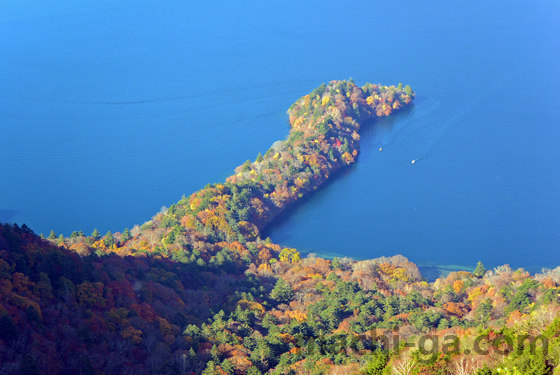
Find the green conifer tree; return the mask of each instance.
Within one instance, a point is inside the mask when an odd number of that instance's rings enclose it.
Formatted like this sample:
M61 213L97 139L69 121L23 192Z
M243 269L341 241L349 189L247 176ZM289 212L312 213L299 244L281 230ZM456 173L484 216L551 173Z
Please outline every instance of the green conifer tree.
M365 369L364 373L368 375L381 375L387 364L388 360L388 356L387 356L383 354L377 354L379 355L375 355L372 359L367 365Z
M132 237L130 232L128 228L125 228L124 232L122 234L121 238L122 242L125 242L131 239Z
M253 366L251 366L247 371L247 375L262 375L262 374L257 367Z
M338 258L336 257L334 257L331 264L331 268L334 269L342 269L342 265Z
M272 299L276 300L279 302L288 302L292 299L294 295L294 291L291 285L282 279L280 277L276 283L276 284L270 295Z
M327 277L326 279L329 281L332 281L337 282L339 279L335 272L331 272Z
M483 264L479 261L473 273L473 275L479 277L479 278L483 277L486 271L486 270Z
M105 246L110 247L114 244L115 244L115 242L112 234L109 230L103 238L103 240L105 244Z
M232 363L232 362L227 359L225 359L220 366L221 368L226 374L230 375L234 375L235 366Z
M412 97L414 94L414 93L410 86L408 85L405 86L405 91L408 96Z
M211 352L212 360L217 363L219 363L221 359L221 354L217 346L216 347L215 343L211 349Z
M218 369L215 362L211 360L211 361L208 362L206 367L204 371L203 370L202 375L215 375L219 374Z
M96 241L100 239L101 237L101 236L98 230L96 229L98 228L95 228L92 234L92 238Z

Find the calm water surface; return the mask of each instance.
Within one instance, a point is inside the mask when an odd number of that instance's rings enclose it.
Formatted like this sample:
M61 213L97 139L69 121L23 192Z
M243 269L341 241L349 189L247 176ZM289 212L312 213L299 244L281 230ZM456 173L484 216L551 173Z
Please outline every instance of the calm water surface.
M280 244L319 254L368 258L401 253L419 264L473 266L480 259L488 268L506 263L532 270L560 265L560 129L560 4L553 1L519 2L456 1L443 6L435 1L392 3L358 1L348 4L332 1L288 1L273 5L255 1L238 4L214 1L56 1L4 0L0 6L0 220L26 223L38 232L69 235L73 230L112 232L146 221L163 205L169 205L209 183L223 181L236 167L285 136L289 130L285 111L297 99L325 81L353 77L357 83L409 84L417 93L416 106L406 112L363 128L360 160L304 203L290 210L264 233Z

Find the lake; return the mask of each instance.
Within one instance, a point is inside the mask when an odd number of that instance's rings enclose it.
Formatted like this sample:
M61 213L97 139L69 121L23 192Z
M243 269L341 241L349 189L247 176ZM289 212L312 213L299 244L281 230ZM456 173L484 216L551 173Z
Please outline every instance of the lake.
M0 2L0 146L0 221L25 223L37 232L69 235L73 230L115 232L145 222L164 205L168 206L211 182L223 181L235 167L267 150L274 141L285 138L289 130L286 110L296 100L328 80L353 78L358 83L409 84L417 94L415 107L362 128L362 149L357 163L334 178L328 185L284 213L264 234L284 246L328 256L346 256L360 259L402 254L426 269L472 268L480 259L488 269L505 263L533 271L560 266L560 110L560 3L552 1L520 2L459 1L443 5L438 1L388 3L384 2L287 1L276 4L251 1L241 3L181 1L7 0Z

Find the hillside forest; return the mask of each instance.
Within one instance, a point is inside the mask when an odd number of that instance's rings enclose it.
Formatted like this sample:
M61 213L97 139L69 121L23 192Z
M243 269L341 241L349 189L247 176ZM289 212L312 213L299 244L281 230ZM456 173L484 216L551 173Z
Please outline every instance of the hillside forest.
M66 375L117 374L251 374L536 374L560 374L560 322L559 311L560 267L532 275L522 269L513 270L507 265L487 271L481 262L473 272L459 270L430 283L423 278L416 265L399 255L359 261L348 258L325 259L309 254L304 257L297 249L282 247L260 237L262 229L293 202L311 194L341 169L357 161L360 148L360 125L411 107L415 94L410 87L369 84L360 87L350 80L329 82L296 101L288 110L291 128L286 140L275 142L268 151L240 165L226 181L209 185L154 215L150 221L116 233L84 233L36 235L27 225L0 224L0 374L62 374Z

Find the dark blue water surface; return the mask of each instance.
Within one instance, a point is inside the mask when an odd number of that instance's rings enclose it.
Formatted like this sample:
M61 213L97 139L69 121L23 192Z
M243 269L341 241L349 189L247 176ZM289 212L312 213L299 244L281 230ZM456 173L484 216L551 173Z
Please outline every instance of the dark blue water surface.
M362 129L362 151L357 163L303 203L290 210L265 233L280 244L322 254L367 258L400 253L421 264L472 266L480 259L488 267L507 263L532 270L560 265L560 3L553 1L436 1L372 2L306 1L261 2L86 0L7 0L0 2L0 220L26 223L37 232L69 235L73 230L112 232L146 221L163 205L169 205L209 183L223 181L236 167L288 134L286 109L296 100L324 82L352 77L358 83L409 84L418 93L415 107L394 117L385 119Z

